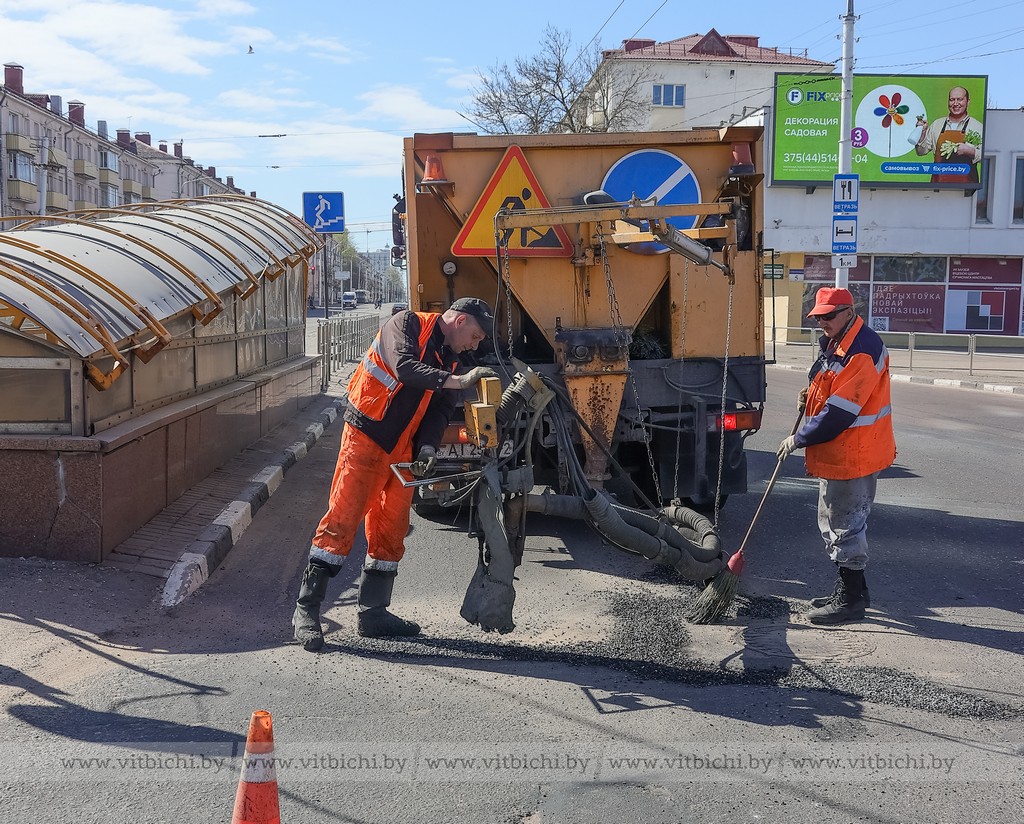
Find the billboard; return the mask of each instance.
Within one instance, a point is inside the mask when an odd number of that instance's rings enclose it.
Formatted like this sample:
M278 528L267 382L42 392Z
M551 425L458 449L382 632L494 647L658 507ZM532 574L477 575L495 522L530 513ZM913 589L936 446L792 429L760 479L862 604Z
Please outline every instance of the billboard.
M987 90L987 76L884 75L855 75L853 79L852 158L852 173L859 174L861 187L978 189L980 185L980 162L983 156L984 119ZM841 76L776 72L773 110L772 185L807 185L830 184L837 171L840 122Z

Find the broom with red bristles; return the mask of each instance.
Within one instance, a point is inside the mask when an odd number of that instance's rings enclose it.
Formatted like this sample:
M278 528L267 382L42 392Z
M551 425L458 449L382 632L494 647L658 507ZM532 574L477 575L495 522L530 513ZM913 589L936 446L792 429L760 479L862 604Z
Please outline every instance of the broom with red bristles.
M711 623L722 617L733 602L745 564L745 548L761 513L767 499L774 486L782 467L783 459L779 458L765 491L738 550L729 560L726 565L707 585L688 611L686 616L691 622L701 624ZM795 434L803 418L802 408L790 433Z

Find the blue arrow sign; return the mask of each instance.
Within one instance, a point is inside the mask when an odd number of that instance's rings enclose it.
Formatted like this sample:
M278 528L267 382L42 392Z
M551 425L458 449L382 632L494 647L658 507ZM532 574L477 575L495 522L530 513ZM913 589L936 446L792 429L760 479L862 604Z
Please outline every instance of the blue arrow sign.
M606 174L601 188L618 202L624 202L635 196L643 200L654 197L659 205L682 205L697 204L701 202L700 186L695 175L687 164L678 157L666 151L658 149L643 149L628 154L616 161ZM659 253L669 251L663 244L650 242L629 244L628 249L642 254ZM666 222L680 230L693 228L697 221L697 216L670 217ZM640 223L646 228L646 220Z
M303 197L303 209L304 221L315 231L321 233L341 233L345 230L344 217L344 197L342 192L304 192Z

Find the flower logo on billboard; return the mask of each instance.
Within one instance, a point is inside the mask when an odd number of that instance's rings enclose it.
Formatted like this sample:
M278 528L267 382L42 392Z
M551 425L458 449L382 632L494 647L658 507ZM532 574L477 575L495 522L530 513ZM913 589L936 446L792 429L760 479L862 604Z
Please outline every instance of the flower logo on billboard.
M904 126L904 120L903 115L909 113L910 107L906 104L901 105L902 97L901 93L897 91L890 96L884 93L878 95L878 101L881 105L874 109L874 115L882 117L881 125L887 132L889 147L889 155L891 155L892 134L889 130L891 125Z
M894 92L891 97L885 94L880 94L878 100L881 106L874 108L874 115L882 117L882 128L888 128L894 122L901 127L904 123L903 115L909 113L910 107L907 105L901 105L902 95L898 92Z

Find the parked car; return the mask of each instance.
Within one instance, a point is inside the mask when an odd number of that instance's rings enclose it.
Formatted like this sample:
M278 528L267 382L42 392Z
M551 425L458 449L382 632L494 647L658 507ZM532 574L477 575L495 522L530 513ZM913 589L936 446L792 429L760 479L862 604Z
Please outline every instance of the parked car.
M357 297L355 291L344 291L342 298L342 309L355 309L357 306Z
M397 302L392 305L391 313L393 315L401 311L407 310L409 307L407 303L403 302Z

